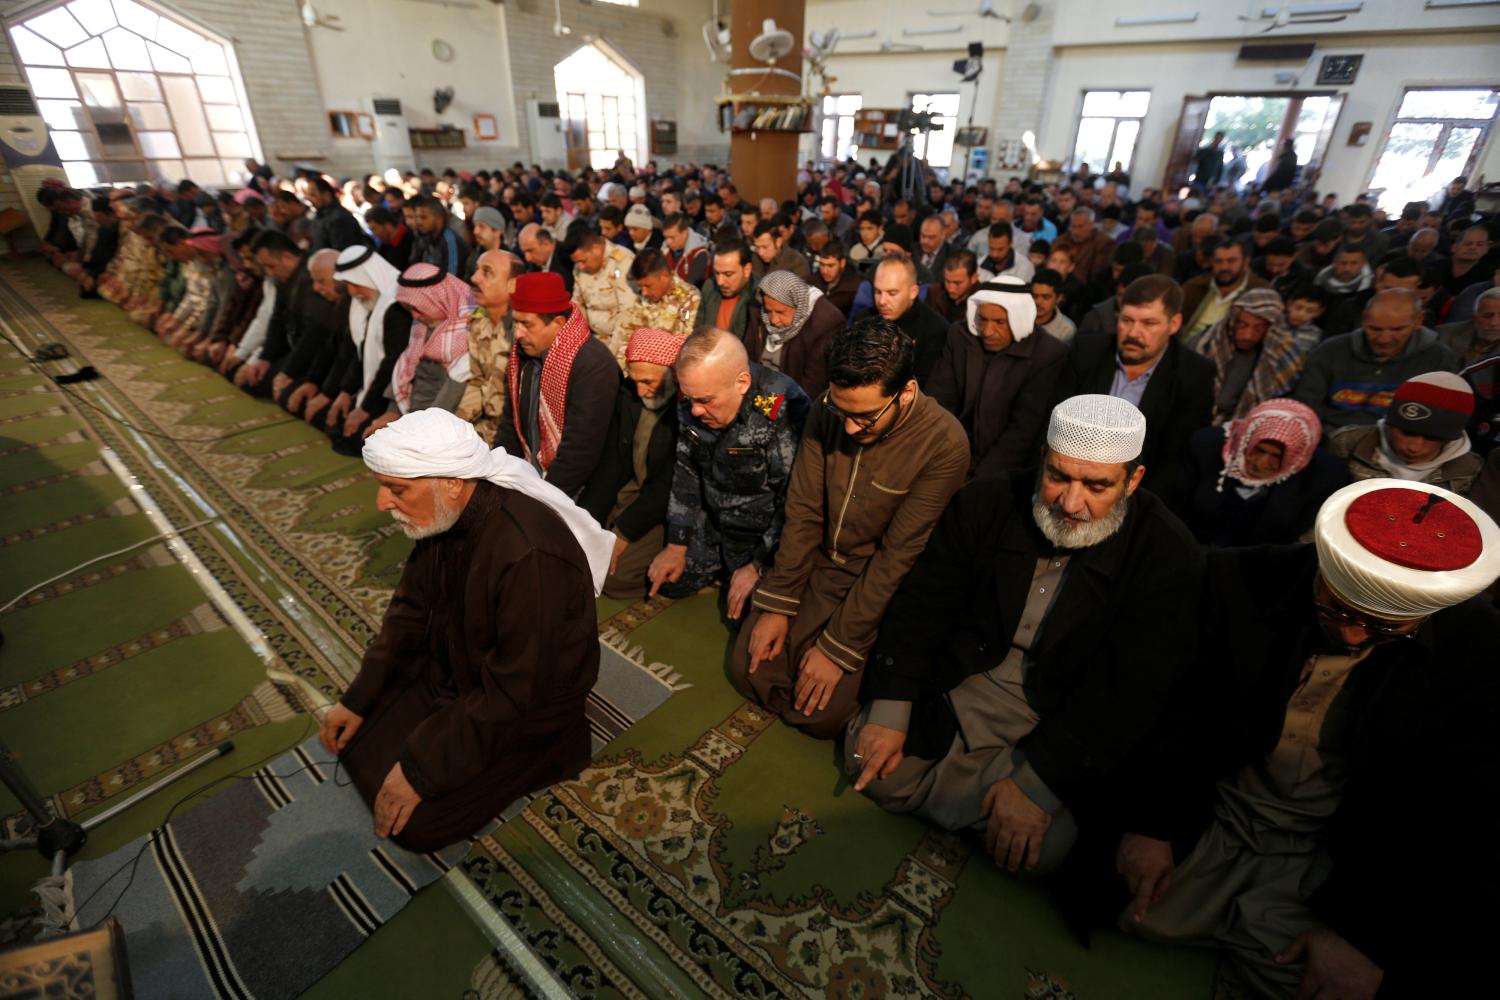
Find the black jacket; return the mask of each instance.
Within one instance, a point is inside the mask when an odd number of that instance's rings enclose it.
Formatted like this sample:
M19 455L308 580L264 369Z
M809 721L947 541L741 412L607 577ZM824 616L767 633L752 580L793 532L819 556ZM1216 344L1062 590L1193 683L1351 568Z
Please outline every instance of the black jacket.
M1149 380L1139 407L1148 423L1141 459L1147 470L1143 484L1174 506L1182 476L1180 465L1193 432L1211 423L1215 370L1209 359L1185 350L1174 336ZM1081 332L1072 341L1071 363L1059 377L1055 402L1080 394L1109 394L1116 371L1116 335L1086 335Z
M1500 877L1494 850L1500 827L1493 791L1500 782L1500 673L1495 672L1494 637L1500 634L1500 614L1478 598L1431 616L1413 638L1380 645L1352 671L1340 697L1348 699L1348 727L1343 739L1345 781L1340 804L1324 831L1333 871L1308 902L1315 915L1386 971L1380 997L1426 996L1434 969L1452 984L1492 981L1489 904L1500 896ZM1268 756L1281 736L1286 710L1306 659L1320 648L1321 637L1311 597L1317 558L1312 545L1220 550L1208 555L1201 616L1202 658L1194 670L1195 696L1183 718L1184 742L1151 771L1162 780L1175 775L1178 789L1162 799L1180 806L1174 845L1189 851L1212 817L1216 781Z
M651 434L647 449L647 474L634 501L617 515L613 529L627 541L634 542L656 527L665 524L675 464L678 427L678 406L669 403L663 410ZM577 503L603 525L613 507L621 488L633 478L633 444L636 427L644 409L633 381L626 379L620 386L611 433L598 463Z
M621 380L619 366L610 350L597 337L589 336L579 349L569 373L562 439L544 478L576 501L594 471L611 437L609 430L615 410L615 399ZM516 456L525 456L516 424L515 400L508 392L493 444ZM514 365L525 364L528 358L518 349L509 362Z
M925 391L930 377L946 345L949 322L919 299L914 301L910 309L895 321L895 325L912 338L916 346L915 374L919 384Z
M1063 342L1038 331L994 355L986 355L981 339L971 333L966 320L960 319L949 328L946 348L928 379L926 392L961 421L970 440L971 476L992 475L1035 463L1037 448L1048 420L1056 379L1067 364L1069 349Z
M1047 617L1026 678L1027 697L1041 719L1019 746L1040 778L1068 805L1082 826L1111 805L1117 772L1158 725L1170 695L1189 665L1203 555L1185 527L1150 493L1138 489L1119 532L1101 544L1073 553L1065 582ZM949 751L957 722L945 694L971 675L993 669L1006 654L1021 616L1037 560L1053 552L1031 516L1037 470L1027 469L968 484L955 497L891 603L864 672L861 700L896 699L914 703L905 753L935 759Z
M1304 470L1246 500L1237 493L1235 480L1224 478L1221 490L1219 486L1224 464L1222 457L1225 431L1223 427L1207 427L1193 433L1182 469L1184 478L1178 495L1182 503L1181 516L1194 535L1205 545L1234 546L1295 543L1312 526L1318 510L1327 497L1351 480L1346 464L1320 447Z
M322 249L342 250L350 246L364 245L368 242L359 223L350 212L336 201L318 209L312 220L312 239L310 251L315 252Z

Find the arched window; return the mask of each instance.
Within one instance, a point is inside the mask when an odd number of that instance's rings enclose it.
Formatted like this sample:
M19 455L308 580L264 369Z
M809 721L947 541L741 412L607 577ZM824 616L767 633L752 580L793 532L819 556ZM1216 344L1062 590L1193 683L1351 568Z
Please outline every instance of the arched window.
M10 23L9 34L72 186L189 179L205 187L240 186L248 178L244 159L258 156L259 148L231 46L167 12L130 0L72 0Z
M622 153L638 166L643 162L641 156L645 132L643 76L622 57L598 41L579 49L554 66L554 72L559 104L567 121L566 130L570 170L590 166L608 170Z

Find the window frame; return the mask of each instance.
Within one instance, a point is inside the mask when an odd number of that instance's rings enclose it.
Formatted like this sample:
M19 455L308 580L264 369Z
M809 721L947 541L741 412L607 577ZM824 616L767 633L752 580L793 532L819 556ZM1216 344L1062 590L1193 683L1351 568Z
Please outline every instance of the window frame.
M1472 175L1474 166L1482 161L1495 134L1495 123L1500 120L1500 99L1496 103L1496 107L1489 120L1473 119L1418 117L1402 118L1399 111L1412 91L1442 91L1489 90L1500 96L1500 84L1492 81L1471 83L1445 81L1440 83L1403 83L1394 100L1379 142L1366 170L1362 191L1372 192L1374 179L1395 127L1399 124L1436 124L1443 127L1429 155L1428 167L1429 175L1439 161L1453 130L1457 128L1479 128L1481 133L1463 167L1455 176ZM1437 186L1445 187L1448 182L1444 181Z
M913 155L918 159L925 161L932 170L951 171L955 156L954 151L957 147L951 140L955 138L960 116L963 109L963 95L961 91L933 90L929 91L908 91L907 96L906 107L908 111L916 112L915 103L918 97L925 97L929 103L935 98L951 96L956 99L953 114L936 116L949 121L944 128L950 141L948 143L948 161L941 164L933 163L928 157L931 133L925 135L911 134ZM919 137L923 140L921 151L917 149Z
M1128 160L1122 160L1122 168L1127 175L1133 176L1133 160L1144 132L1144 124L1149 116L1154 94L1152 87L1134 86L1104 87L1085 87L1080 90L1074 118L1074 128L1065 170L1070 174L1078 168L1078 144L1085 118L1112 121L1110 139L1102 174L1109 173L1116 158L1114 154L1117 146L1120 123L1124 121L1137 122L1136 138ZM1090 93L1110 93L1122 95L1128 93L1146 93L1147 109L1140 116L1102 115L1084 115L1084 109Z
M821 95L819 106L818 129L816 133L820 161L831 163L845 162L846 157L840 156L839 141L840 125L845 118L849 120L849 133L851 140L854 133L854 118L863 107L863 94L856 92L842 92ZM823 110L823 102L833 99L836 107L839 99L847 97L858 98L861 105L847 115L837 111L831 115ZM834 150L831 156L824 147L824 123L830 120L834 121L833 142ZM858 157L858 146L851 141L848 144L854 158Z

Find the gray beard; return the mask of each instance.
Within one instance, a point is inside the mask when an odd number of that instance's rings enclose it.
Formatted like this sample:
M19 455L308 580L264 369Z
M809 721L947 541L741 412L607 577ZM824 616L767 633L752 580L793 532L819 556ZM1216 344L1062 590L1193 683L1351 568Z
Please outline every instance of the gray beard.
M438 486L435 481L432 485L434 496L434 514L432 522L425 525L417 525L394 510L391 515L406 536L415 541L439 535L451 529L462 514L462 508L449 505L437 495Z
M669 367L665 373L660 391L652 399L641 398L642 405L647 409L653 411L664 410L667 406L676 402L678 389L675 372Z
M1129 495L1122 496L1103 517L1077 525L1070 525L1061 519L1066 516L1060 506L1045 504L1038 494L1034 494L1032 512L1035 523L1044 536L1056 547L1073 550L1086 548L1100 544L1116 534L1122 525L1129 510Z

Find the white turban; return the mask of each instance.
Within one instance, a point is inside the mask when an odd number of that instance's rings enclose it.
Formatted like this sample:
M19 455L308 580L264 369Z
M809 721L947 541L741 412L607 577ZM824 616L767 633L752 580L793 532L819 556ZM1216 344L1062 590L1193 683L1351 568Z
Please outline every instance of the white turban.
M470 424L446 410L431 408L410 412L372 434L363 444L362 458L367 466L376 473L401 478L445 478L485 480L536 499L555 511L578 542L589 563L596 596L600 593L611 561L615 537L553 485L546 482L528 462L507 453L503 448L490 449Z
M1015 341L1020 341L1032 334L1035 328L1036 310L1035 302L1030 293L1030 285L1015 277L1007 275L988 280L979 285L969 298L967 304L967 316L968 328L973 335L979 336L978 309L981 304L999 305L1005 308L1012 336Z
M1146 434L1146 418L1135 406L1125 400L1103 394L1086 394L1071 397L1058 404L1052 411L1047 433L1047 447L1053 451L1073 459L1104 464L1127 463L1140 457Z
M389 309L394 305L400 272L370 247L360 243L346 248L338 253L334 276L337 280L372 289L378 293L376 301L369 304L351 295L349 311L349 331L362 362L361 399L369 392L384 357L384 322Z
M1475 597L1500 577L1500 527L1471 501L1438 486L1391 479L1369 479L1341 488L1324 502L1315 522L1315 540L1321 575L1334 594L1348 604L1382 618L1414 620Z

